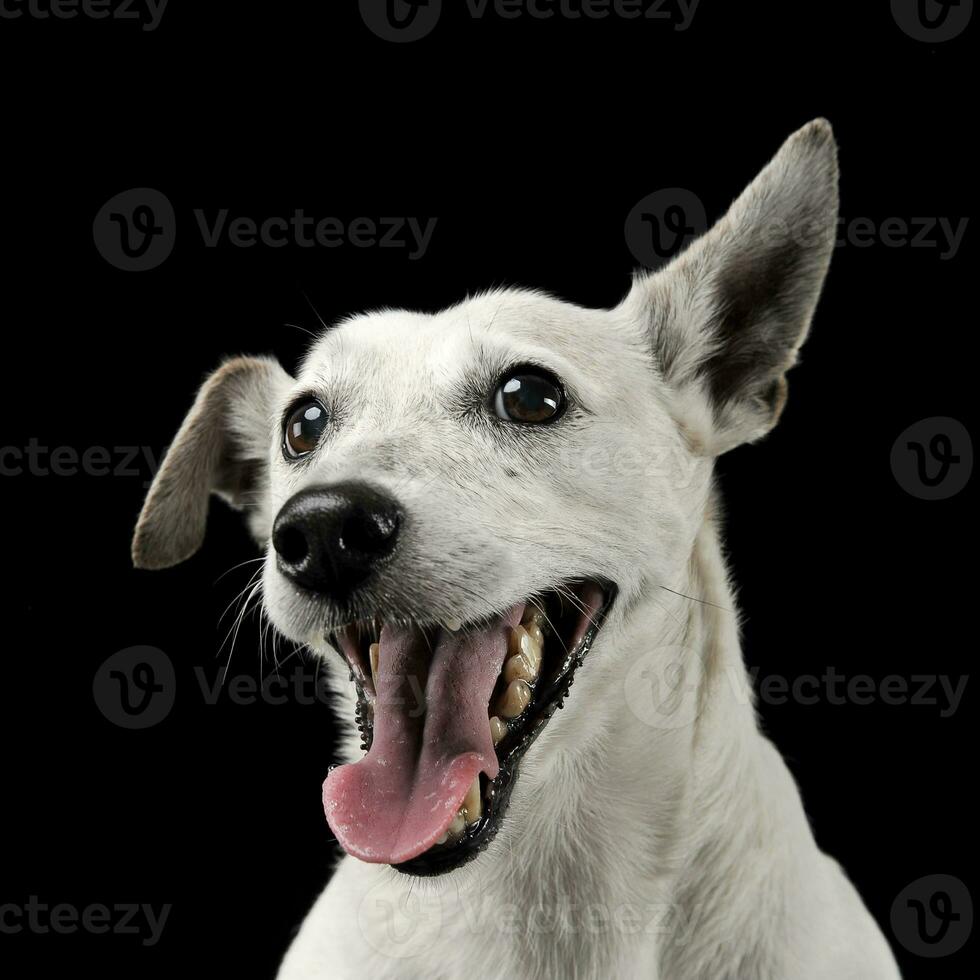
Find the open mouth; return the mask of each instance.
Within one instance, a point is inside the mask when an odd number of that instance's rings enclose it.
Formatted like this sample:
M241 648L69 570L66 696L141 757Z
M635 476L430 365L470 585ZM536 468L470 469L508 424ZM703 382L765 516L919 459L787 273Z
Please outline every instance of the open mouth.
M323 786L326 818L345 851L362 860L390 865L412 875L436 875L456 869L485 849L500 827L523 755L567 696L575 674L592 645L616 596L612 584L586 579L548 590L488 620L467 624L455 622L434 625L358 622L335 631L329 639L345 658L357 693L357 721L366 755L357 763L332 768Z

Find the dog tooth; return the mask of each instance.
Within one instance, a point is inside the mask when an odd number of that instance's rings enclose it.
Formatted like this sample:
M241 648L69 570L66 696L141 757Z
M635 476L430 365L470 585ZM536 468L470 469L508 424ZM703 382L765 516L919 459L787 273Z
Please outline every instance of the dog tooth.
M540 664L523 652L506 660L504 665L503 676L508 683L519 678L528 682L533 682L537 677Z
M540 624L536 623L526 624L525 628L530 638L537 643L539 651L543 649L545 641L544 635Z
M524 626L517 626L511 632L509 638L508 656L512 657L521 654L525 655L536 671L540 665L542 650L540 645Z
M369 655L371 675L376 688L379 665L379 657L380 647L379 643L371 643L369 649Z
M460 809L455 815L446 832L449 839L454 840L462 836L466 826L466 821L464 815Z
M527 627L531 624L541 626L548 621L543 610L536 606L528 605L522 620L522 625Z
M528 635L524 626L519 625L515 627L510 631L508 639L508 656L518 655L521 651L522 642L525 642L524 638Z
M454 633L459 631L462 624L459 619L452 618L445 620L444 624L447 630Z
M464 812L467 825L473 824L479 820L482 814L482 797L480 789L480 778L478 774L474 779L462 803L461 809Z
M543 642L543 636L539 628L533 626L529 628L517 627L512 633L512 644L516 645L516 650L512 648L511 653L524 655L533 666L536 673L539 669L542 657L542 643L536 638L540 635Z
M525 681L520 679L512 680L497 703L498 714L504 718L509 719L518 717L531 701L531 689Z
M445 844L448 840L448 832L445 832L439 836L436 840L436 844L439 845Z
M508 731L508 727L505 721L495 715L489 719L490 724L490 728L493 744L496 745L504 738Z

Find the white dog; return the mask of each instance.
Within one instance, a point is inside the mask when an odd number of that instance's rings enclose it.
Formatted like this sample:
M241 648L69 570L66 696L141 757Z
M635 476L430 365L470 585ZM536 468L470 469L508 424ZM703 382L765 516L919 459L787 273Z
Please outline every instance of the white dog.
M808 330L835 243L837 208L836 147L829 124L818 119L794 134L717 225L659 272L641 275L614 310L588 310L524 289L494 291L434 315L388 310L348 319L316 340L294 380L271 359L232 359L207 379L153 483L135 532L133 556L138 567L167 567L188 558L203 540L210 491L243 509L265 553L264 606L279 632L327 658L354 731L323 787L327 822L347 854L302 927L281 967L281 978L643 978L647 980L875 980L899 976L889 947L840 867L816 848L793 778L756 723L720 543L720 515L712 479L713 458L771 430L785 402L787 373Z

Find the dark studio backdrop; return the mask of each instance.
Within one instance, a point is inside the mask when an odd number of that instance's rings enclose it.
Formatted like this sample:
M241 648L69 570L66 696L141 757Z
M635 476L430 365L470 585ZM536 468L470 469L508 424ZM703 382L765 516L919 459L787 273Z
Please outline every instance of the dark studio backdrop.
M894 947L906 977L966 976L974 865L972 636L965 627L975 588L968 579L974 382L972 282L975 161L967 92L975 23L958 23L970 0L928 29L912 3L699 3L642 6L673 19L569 16L505 16L448 3L428 36L397 43L356 4L171 4L153 21L42 17L17 0L4 0L0 47L3 86L2 495L4 673L0 693L3 775L0 964L5 976L53 976L70 969L107 978L173 976L179 971L268 978L338 855L320 809L320 785L332 760L333 722L328 707L311 699L316 668L279 646L286 697L253 696L247 687L274 673L256 616L244 619L229 664L239 688L212 692L230 648L223 644L256 553L237 515L214 501L206 545L189 563L159 574L132 570L128 542L149 478L206 373L227 354L273 352L292 370L318 322L383 305L433 310L494 284L534 285L586 306L616 304L638 264L663 260L686 228L717 218L791 131L819 114L832 120L841 149L843 237L778 430L720 460L730 558L744 616L744 655L756 678L762 720L798 779L818 842L844 865ZM235 218L289 218L295 213L342 222L339 246L236 244L227 232ZM123 195L108 210L166 228L142 258L126 258L103 210L112 197L144 187L160 196ZM166 690L142 718L121 711L119 671L133 670L132 646ZM141 912L131 935L118 908L131 903L169 910L157 937ZM204 240L195 210L211 225L225 208L226 226L213 247ZM908 443L923 445L934 487L922 483ZM414 244L408 220L435 223L424 247ZM150 675L131 674L133 705ZM929 912L917 926L908 899ZM408 30L429 28L424 9Z

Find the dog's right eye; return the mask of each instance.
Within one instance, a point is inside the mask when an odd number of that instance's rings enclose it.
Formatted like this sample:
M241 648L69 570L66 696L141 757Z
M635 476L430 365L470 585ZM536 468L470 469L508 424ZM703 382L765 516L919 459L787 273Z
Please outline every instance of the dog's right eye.
M318 401L310 400L298 405L290 414L286 420L283 443L284 453L290 458L295 459L309 454L316 446L327 422L327 412Z
M499 419L520 424L540 424L555 421L562 413L565 407L565 396L560 383L553 375L543 369L529 367L514 369L501 379L494 394L493 409Z

